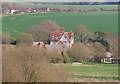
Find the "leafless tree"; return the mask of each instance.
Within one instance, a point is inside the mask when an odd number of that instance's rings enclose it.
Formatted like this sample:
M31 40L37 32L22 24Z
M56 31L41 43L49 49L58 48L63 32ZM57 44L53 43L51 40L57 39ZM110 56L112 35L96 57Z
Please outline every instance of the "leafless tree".
M53 31L59 31L62 27L55 22L53 21L46 21L42 22L42 23L37 25L33 27L29 30L29 33L32 34L32 35L34 39L34 41L41 41L45 42L49 37L49 34Z
M118 49L119 45L118 44L120 36L116 34L110 33L106 33L106 36L108 41L110 45L110 51L113 55L114 58L119 58L118 55Z
M92 32L87 29L86 26L82 25L80 25L76 27L74 31L75 37L75 38L77 41L81 41L81 42L86 40L86 39L92 35Z

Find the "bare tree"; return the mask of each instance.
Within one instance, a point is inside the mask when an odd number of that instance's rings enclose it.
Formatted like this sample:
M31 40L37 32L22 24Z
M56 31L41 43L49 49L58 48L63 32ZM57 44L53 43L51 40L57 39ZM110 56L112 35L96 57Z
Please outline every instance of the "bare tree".
M99 43L94 43L93 47L94 49L93 56L94 54L94 61L98 63L101 63L101 60L106 57L106 51L104 47L105 46L103 46Z
M67 79L69 75L72 75L70 74L69 73L69 72L65 70L60 68L60 67L55 66L49 63L52 56L51 57L51 52L48 51L40 48L38 48L31 46L21 46L19 47L8 47L4 48L3 52L2 56L3 54L3 65L2 69L3 69L2 81L5 82L67 82L68 79Z
M88 30L87 30L86 26L82 25L78 26L77 26L74 31L75 35L75 38L76 40L81 42L85 42L88 37L91 36L91 32Z
M110 44L110 51L113 55L114 58L119 58L118 55L118 49L119 45L118 44L119 40L119 36L116 34L110 33L106 33L106 35L107 39Z
M70 57L71 59L72 57L73 62L79 62L83 63L88 62L94 57L93 52L94 54L94 48L92 47L85 46L85 45L81 43L77 43L69 49L68 50L67 52Z
M62 27L55 22L53 21L45 21L40 24L33 27L29 30L29 33L32 34L33 37L35 41L40 41L47 42L45 41L49 38L49 34L53 31L59 31Z

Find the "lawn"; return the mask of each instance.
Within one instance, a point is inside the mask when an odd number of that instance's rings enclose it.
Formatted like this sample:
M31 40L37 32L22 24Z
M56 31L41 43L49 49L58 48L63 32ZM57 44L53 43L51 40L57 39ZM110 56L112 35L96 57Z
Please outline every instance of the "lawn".
M82 64L79 66L74 66L70 64L65 64L67 65L62 65L63 67L74 74L74 76L77 76L79 78L91 78L104 79L105 80L107 79L110 80L108 79L113 80L118 80L118 65L116 64L92 64L88 65Z
M118 32L118 13L116 12L82 12L78 13L49 13L33 14L17 15L4 16L2 19L2 24L3 22L2 27L3 31L9 31L13 37L17 37L20 33L24 33L28 31L31 27L37 24L39 24L44 21L51 20L56 22L60 25L64 27L66 31L70 31L75 29L77 25L82 25L86 26L89 30L94 31L100 30L100 31L116 33ZM15 20L12 20L12 17L15 17Z

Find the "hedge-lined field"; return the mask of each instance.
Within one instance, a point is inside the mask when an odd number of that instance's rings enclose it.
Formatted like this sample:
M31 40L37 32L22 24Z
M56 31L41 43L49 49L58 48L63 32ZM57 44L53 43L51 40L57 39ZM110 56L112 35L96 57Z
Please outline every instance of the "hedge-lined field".
M118 13L116 12L81 12L79 13L49 13L33 14L16 15L4 16L2 19L2 24L3 22L2 27L3 31L9 31L13 37L17 37L20 33L24 33L28 31L31 27L44 21L51 20L56 22L60 25L64 27L66 31L70 31L75 29L77 25L83 25L87 27L88 29L93 31L100 30L100 31L116 33L118 32ZM11 18L15 17L15 19L14 20Z

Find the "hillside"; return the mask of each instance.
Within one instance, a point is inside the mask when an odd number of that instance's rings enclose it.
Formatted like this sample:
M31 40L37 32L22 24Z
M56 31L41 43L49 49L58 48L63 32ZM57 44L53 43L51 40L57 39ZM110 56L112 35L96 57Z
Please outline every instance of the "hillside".
M13 37L17 37L20 33L24 33L28 31L31 27L37 24L39 24L44 21L49 20L55 21L59 24L64 27L66 31L70 31L75 29L77 25L83 25L87 27L88 29L93 31L100 30L100 31L116 33L118 32L118 16L117 12L86 12L88 13L84 12L79 12L81 13L49 13L33 14L17 15L4 16L2 19L3 25L2 23L2 27L3 31L9 31L12 35ZM12 17L15 17L15 20L12 20Z

